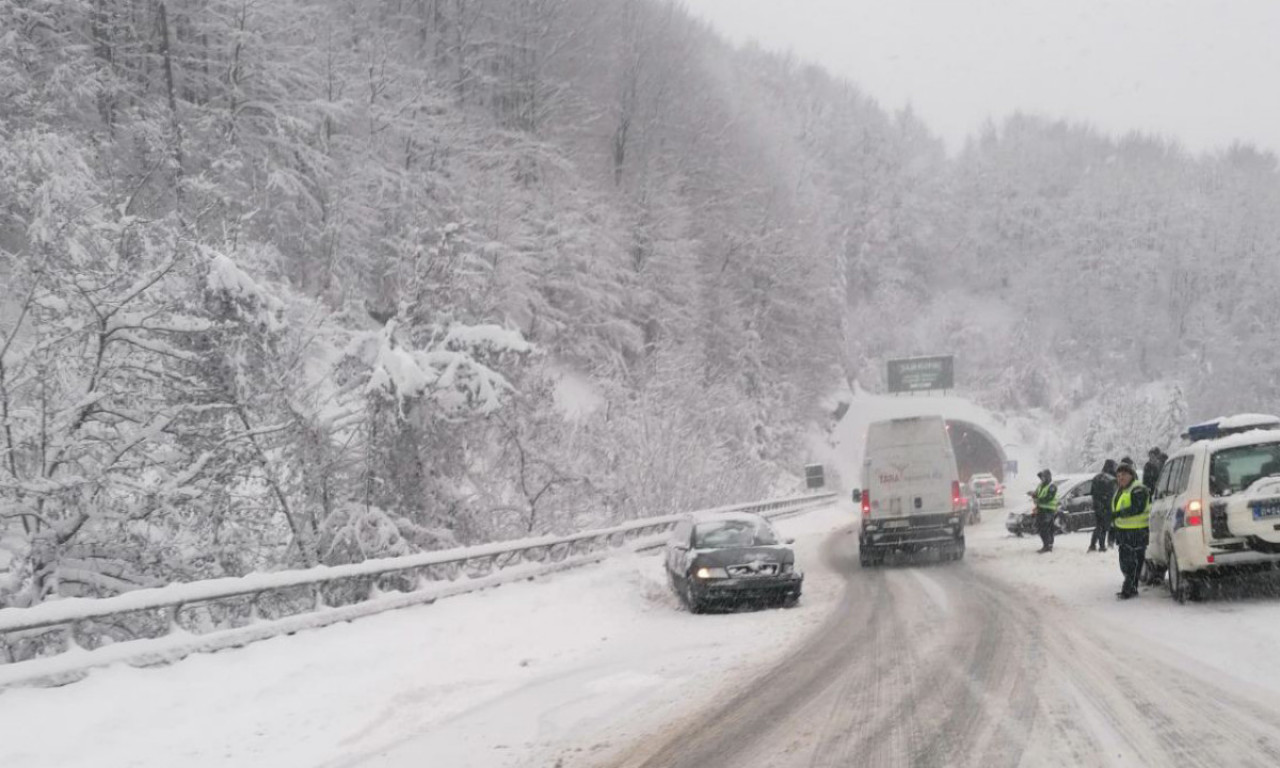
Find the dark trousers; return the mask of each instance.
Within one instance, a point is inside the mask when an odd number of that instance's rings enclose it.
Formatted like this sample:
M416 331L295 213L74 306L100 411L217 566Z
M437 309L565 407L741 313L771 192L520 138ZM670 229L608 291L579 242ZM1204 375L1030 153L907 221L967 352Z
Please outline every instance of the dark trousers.
M1091 549L1105 550L1108 545L1108 538L1111 528L1111 514L1103 510L1095 510L1095 526L1089 547Z
M1054 522L1055 512L1049 511L1037 510L1036 517L1037 531L1042 541L1042 544L1045 549L1053 549L1055 531Z
M1145 560L1145 554L1149 540L1148 529L1127 529L1115 528L1116 543L1119 549L1119 564L1124 577L1122 592L1129 594L1137 594L1139 580Z

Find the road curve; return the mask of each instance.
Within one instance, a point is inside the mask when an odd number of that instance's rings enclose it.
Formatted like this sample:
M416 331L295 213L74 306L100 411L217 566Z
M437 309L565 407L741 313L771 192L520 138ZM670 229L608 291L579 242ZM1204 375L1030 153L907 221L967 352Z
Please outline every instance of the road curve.
M857 565L855 536L844 530L826 542L825 562L847 577L845 591L830 619L779 666L737 690L729 691L711 708L639 743L611 764L614 768L845 768L849 766L1109 766L1113 765L1280 766L1280 697L1234 691L1211 678L1175 677L1167 660L1180 652L1172 648L1151 649L1106 627L1083 626L1054 602L1033 602L964 562L941 565L904 564L864 570Z

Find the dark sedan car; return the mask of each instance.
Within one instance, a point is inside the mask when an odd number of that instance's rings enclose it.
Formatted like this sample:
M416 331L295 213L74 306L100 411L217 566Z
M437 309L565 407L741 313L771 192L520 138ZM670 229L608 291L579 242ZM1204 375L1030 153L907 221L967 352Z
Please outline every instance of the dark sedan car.
M693 613L700 613L712 606L732 607L743 604L771 604L791 607L799 601L804 576L795 568L795 555L789 545L793 540L781 540L768 521L758 515L742 513L691 515L677 524L665 551L665 566L672 587Z
M1054 480L1058 490L1058 513L1055 518L1055 522L1057 533L1066 533L1093 528L1095 524L1091 493L1093 475L1067 475ZM1028 503L1024 508L1011 512L1006 519L1006 530L1018 536L1036 533L1035 517L1032 513L1032 506Z

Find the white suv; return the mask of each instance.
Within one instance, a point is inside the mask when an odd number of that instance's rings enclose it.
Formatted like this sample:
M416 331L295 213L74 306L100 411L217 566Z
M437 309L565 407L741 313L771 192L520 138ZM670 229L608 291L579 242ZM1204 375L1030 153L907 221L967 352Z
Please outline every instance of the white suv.
M1168 587L1177 601L1201 599L1207 580L1222 573L1270 570L1280 565L1280 427L1280 420L1260 428L1201 433L1204 438L1172 453L1154 490L1150 521L1150 544L1148 550L1148 573L1155 578L1166 571ZM1226 432L1225 438L1212 436Z

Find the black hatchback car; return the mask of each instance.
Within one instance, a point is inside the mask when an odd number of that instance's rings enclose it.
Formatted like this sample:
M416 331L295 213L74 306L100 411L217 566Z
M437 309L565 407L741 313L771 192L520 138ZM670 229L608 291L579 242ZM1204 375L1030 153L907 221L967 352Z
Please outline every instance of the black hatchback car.
M677 524L666 547L665 566L671 585L691 612L700 613L712 606L732 607L743 604L794 606L800 598L804 575L796 569L791 539L781 540L768 521L757 515L745 513L691 515Z

